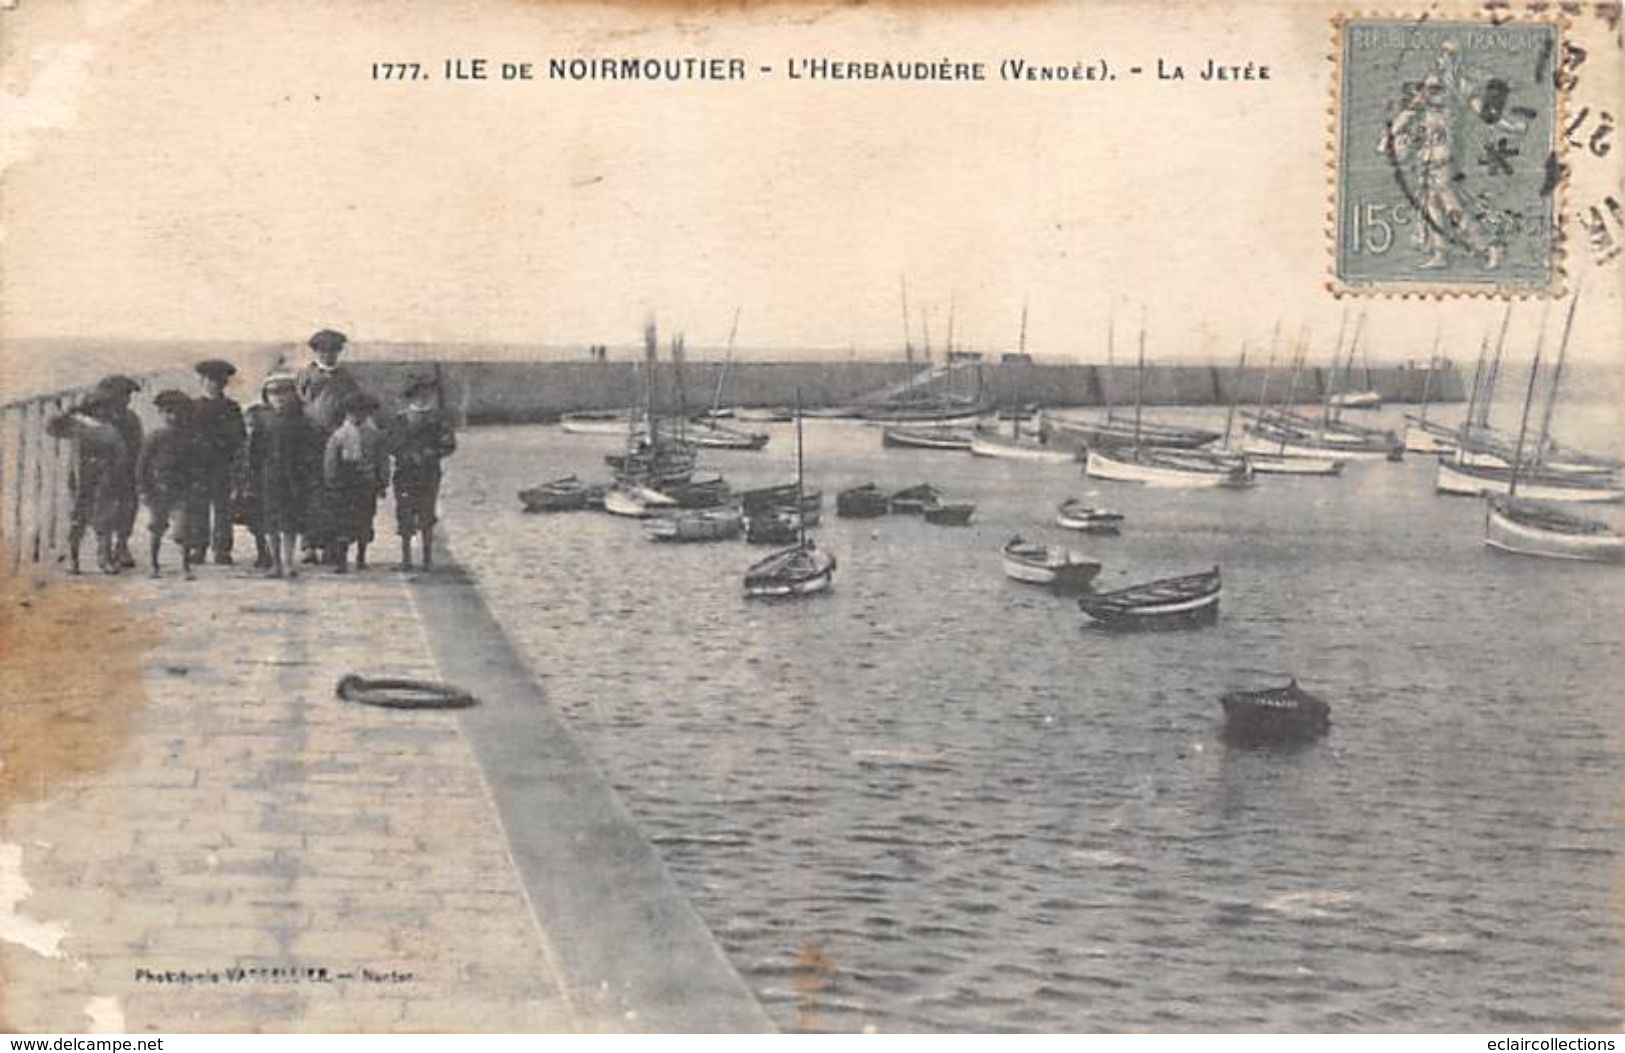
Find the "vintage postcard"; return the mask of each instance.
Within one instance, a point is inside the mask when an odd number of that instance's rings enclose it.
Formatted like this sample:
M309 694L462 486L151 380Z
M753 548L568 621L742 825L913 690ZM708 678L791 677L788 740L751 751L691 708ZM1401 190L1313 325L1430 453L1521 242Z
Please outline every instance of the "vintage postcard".
M1621 920L1625 506L1622 114L1625 34L1618 3L1361 4L1300 0L752 4L160 0L10 0L0 19L0 1028L22 1033L513 1032L1607 1032L1625 1026Z

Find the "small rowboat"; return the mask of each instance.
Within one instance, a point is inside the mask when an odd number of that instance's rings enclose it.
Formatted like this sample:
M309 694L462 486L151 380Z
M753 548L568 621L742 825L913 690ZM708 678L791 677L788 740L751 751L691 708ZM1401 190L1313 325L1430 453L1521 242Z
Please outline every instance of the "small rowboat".
M1487 500L1484 544L1493 549L1511 554L1587 562L1625 562L1625 538L1603 521L1575 514L1564 509L1521 498L1496 495Z
M646 521L646 527L650 540L668 542L703 542L727 540L737 537L743 529L743 517L736 507L663 515Z
M893 493L890 499L890 511L899 514L922 514L927 506L940 503L944 495L942 491L927 482Z
M1088 585L1099 573L1102 564L1087 559L1072 550L1030 542L1018 536L1012 538L1002 547L1003 572L1013 580L1050 587L1059 590L1079 589Z
M584 483L573 474L535 487L520 491L518 495L527 513L557 512L582 510L591 506L595 497L602 502L603 488L590 486Z
M1222 696L1221 701L1226 717L1225 736L1230 739L1245 742L1287 742L1312 740L1326 733L1330 726L1330 707L1323 701L1304 691L1293 678L1285 687L1252 691L1233 691Z
M925 505L922 509L922 514L926 522L937 525L960 526L968 525L976 507L974 503L966 501L939 501L934 503Z
M837 494L836 511L838 516L849 518L872 518L884 515L889 509L889 497L872 482L841 491Z
M708 420L688 429L686 434L689 442L700 448L731 450L760 450L768 444L770 437L767 433L747 431L717 424Z
M948 450L968 450L972 448L974 437L972 431L966 428L890 427L882 429L882 445L890 447Z
M1153 629L1194 627L1213 624L1218 618L1221 590L1220 570L1215 566L1211 571L1179 577L1158 580L1106 593L1088 593L1078 599L1079 607L1092 622L1106 629Z
M594 411L564 414L560 419L561 428L567 433L625 436L628 431L628 410L618 411Z
M712 474L705 476L692 478L688 481L664 486L661 491L672 498L678 506L687 509L704 509L716 507L728 501L731 496L731 489L721 475Z
M657 513L661 509L675 509L678 503L667 494L647 487L630 484L618 483L606 489L604 497L604 510L611 514L632 518L646 518Z
M1067 464L1077 460L1076 453L1068 449L1050 446L1034 439L987 435L975 435L968 448L973 456L1029 461L1034 463Z
M1058 508L1056 524L1064 528L1088 533L1103 534L1119 534L1124 517L1121 513L1085 505L1080 499L1072 498L1063 502Z
M834 555L817 548L810 540L772 554L752 565L745 574L744 589L747 598L786 597L808 595L826 591L831 587L836 561Z
M795 507L798 486L793 483L783 484L743 491L739 495L743 510L747 516L771 507ZM816 510L822 506L822 494L820 490L808 488L801 491L803 510Z
M1361 390L1334 394L1328 397L1327 404L1333 408L1346 409L1364 409L1377 410L1382 408L1383 402L1381 394L1374 390Z

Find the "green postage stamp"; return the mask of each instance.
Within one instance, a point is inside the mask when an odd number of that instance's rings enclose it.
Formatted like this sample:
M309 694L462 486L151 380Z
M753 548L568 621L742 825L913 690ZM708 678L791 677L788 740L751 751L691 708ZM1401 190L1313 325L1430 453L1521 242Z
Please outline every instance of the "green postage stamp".
M1337 23L1334 286L1346 293L1538 295L1560 291L1561 265L1558 196L1563 170L1558 154L1560 26L1548 21L1449 20L1349 17Z

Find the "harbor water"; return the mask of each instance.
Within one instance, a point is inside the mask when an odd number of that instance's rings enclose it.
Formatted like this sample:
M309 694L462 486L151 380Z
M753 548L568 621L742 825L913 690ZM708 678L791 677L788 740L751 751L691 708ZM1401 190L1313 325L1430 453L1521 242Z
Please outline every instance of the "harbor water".
M457 554L738 969L780 1027L791 1030L1523 1031L1616 1029L1625 1024L1619 897L1623 569L1508 557L1484 548L1482 501L1434 495L1432 459L1349 464L1342 479L1263 477L1253 491L1163 491L1085 479L1076 465L1037 465L880 446L879 431L851 421L806 423L807 481L825 492L817 540L840 560L832 593L800 602L746 601L740 578L763 550L741 542L680 546L650 544L636 522L593 513L523 515L515 491L570 472L597 481L618 441L536 426L469 429L448 468L443 507ZM1222 566L1225 596L1217 626L1179 633L1117 634L1086 630L1076 603L1004 578L998 549L1013 534L1069 545L1104 563L1099 589ZM1295 751L1231 747L1220 738L1222 692L1283 684L1290 675L1333 706L1330 736ZM953 529L902 516L853 521L834 517L835 490L871 480L890 490L927 480L978 505L971 527ZM776 424L767 451L703 456L739 490L793 478L793 426ZM1057 503L1082 495L1127 515L1122 537L1086 538L1053 526ZM1158 416L1211 424L1222 412L1190 410ZM1394 408L1360 420L1400 422Z

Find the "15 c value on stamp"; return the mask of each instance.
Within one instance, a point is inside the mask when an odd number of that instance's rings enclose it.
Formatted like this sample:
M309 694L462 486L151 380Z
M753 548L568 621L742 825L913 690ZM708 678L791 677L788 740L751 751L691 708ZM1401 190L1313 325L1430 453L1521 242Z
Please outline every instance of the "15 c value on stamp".
M1339 293L1557 293L1561 281L1558 195L1563 167L1557 154L1559 25L1552 22L1449 21L1359 17L1337 22L1337 97L1334 175L1336 208L1333 278Z

